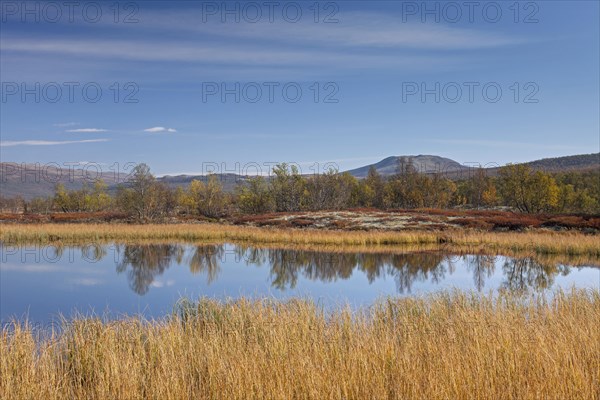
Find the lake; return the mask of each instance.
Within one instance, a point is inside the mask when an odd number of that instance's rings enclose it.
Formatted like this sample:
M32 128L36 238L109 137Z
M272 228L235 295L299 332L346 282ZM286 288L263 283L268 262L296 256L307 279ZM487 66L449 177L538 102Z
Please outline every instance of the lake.
M367 305L384 296L413 296L455 288L478 291L484 293L499 290L549 292L555 289L575 287L600 289L600 268L592 265L572 266L526 258L479 255L456 255L433 252L407 253L347 253L258 248L231 244L214 245L164 244L124 245L111 244L74 247L34 246L1 246L0 287L0 318L4 323L13 317L26 317L33 321L51 321L59 315L72 316L76 313L103 315L110 317L138 314L151 318L169 314L182 295L194 299L202 296L221 299L238 297L309 298L327 307L343 304L359 307Z

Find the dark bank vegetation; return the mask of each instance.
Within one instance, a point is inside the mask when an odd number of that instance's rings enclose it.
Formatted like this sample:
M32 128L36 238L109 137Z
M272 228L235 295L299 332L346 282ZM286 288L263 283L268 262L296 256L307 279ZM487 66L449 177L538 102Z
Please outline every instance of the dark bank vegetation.
M210 176L207 182L193 181L186 187L174 189L155 179L147 165L141 164L136 167L129 181L119 186L115 193L110 194L106 185L101 180L77 190L68 190L62 185L57 186L53 197L34 199L29 201L1 199L0 209L6 211L22 208L25 214L74 213L102 212L108 215L124 216L139 222L154 221L174 216L197 216L213 219L242 215L253 215L281 212L344 210L356 208L372 208L381 210L414 209L431 209L442 210L465 209L508 210L523 214L559 214L600 215L600 171L560 173L553 174L532 170L527 164L509 165L501 168L497 177L487 176L484 169L473 169L465 180L451 180L441 174L420 174L410 162L400 160L396 176L382 177L373 167L366 178L358 179L348 174L330 170L324 173L307 176L301 175L295 166L277 165L270 177L248 177L241 179L233 192L225 192L217 175Z

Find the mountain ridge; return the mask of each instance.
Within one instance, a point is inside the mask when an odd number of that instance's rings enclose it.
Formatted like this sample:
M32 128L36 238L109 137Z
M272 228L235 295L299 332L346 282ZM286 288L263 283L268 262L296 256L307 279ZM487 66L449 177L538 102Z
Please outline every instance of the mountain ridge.
M370 168L373 167L383 176L390 176L396 174L400 163L404 160L406 162L411 162L413 166L418 172L425 173L445 172L454 171L461 171L470 167L462 165L456 161L448 158L434 155L422 155L389 156L376 163L345 171L358 178L362 178L366 177Z

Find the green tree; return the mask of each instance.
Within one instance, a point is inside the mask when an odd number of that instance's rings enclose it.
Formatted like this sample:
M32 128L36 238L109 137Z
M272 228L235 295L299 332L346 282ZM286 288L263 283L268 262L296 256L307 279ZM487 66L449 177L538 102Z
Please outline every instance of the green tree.
M424 202L425 207L436 208L441 209L450 206L454 198L456 190L456 184L448 179L444 178L437 172L433 177L423 181L424 187L421 188L424 194Z
M63 212L73 211L70 197L68 192L63 184L57 184L55 187L55 192L53 200L55 207Z
M336 189L337 193L334 201L333 208L336 210L359 206L359 201L358 195L359 191L359 183L358 179L347 172L345 172L336 175Z
M501 168L499 172L499 182L501 194L505 204L515 208L522 212L531 213L536 213L555 210L559 203L559 189L554 178L550 175L539 171L533 172L530 166L523 164L510 164Z
M582 172L572 172L556 174L555 178L559 187L559 201L558 210L562 212L567 212L600 213L600 171L584 171Z
M300 174L297 166L293 165L290 166L285 163L276 165L273 169L273 176L271 180L271 189L275 206L275 210L279 212L291 212L300 210L302 198L304 192L305 180Z
M39 213L46 214L50 212L54 206L54 202L52 197L37 197L30 200L27 205L27 211L33 213Z
M335 169L332 168L322 174L315 174L306 180L302 203L305 208L311 210L337 210L351 207L357 204L356 196L358 184L357 179L348 173L340 173Z
M134 168L131 179L127 186L122 186L118 189L117 196L117 203L119 208L133 216L139 221L143 222L154 219L161 216L165 216L174 209L176 203L173 193L163 184L158 183L153 175L151 174L150 169L146 164L139 164Z
M458 204L468 204L471 206L476 207L493 206L497 204L498 198L496 186L493 179L486 174L486 170L480 167L474 170L473 175L458 183L457 188Z
M411 160L403 157L398 162L397 174L388 181L385 187L385 195L384 200L387 208L417 208L424 207L425 203L425 195L431 184L430 180L426 175L418 173Z
M265 179L261 176L256 176L258 177L249 178L247 182L238 186L236 189L236 201L238 208L242 213L251 214L260 214L272 211L274 208L273 196Z
M227 197L223 190L221 183L216 175L211 175L206 184L198 180L193 180L190 184L185 196L186 200L186 205L196 213L211 218L218 218L223 216L226 212L228 201Z
M111 206L112 200L111 196L107 192L108 187L106 183L102 180L97 180L94 184L93 188L87 199L88 208L92 211L103 211L107 209Z
M366 177L359 182L357 200L358 204L367 207L384 208L385 183L381 175L377 171L374 166L371 166Z

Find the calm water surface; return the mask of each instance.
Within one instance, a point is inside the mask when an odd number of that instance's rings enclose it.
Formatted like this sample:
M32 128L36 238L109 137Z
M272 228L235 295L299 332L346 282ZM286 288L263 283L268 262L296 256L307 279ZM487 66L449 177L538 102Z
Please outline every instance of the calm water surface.
M514 259L509 257L473 255L460 256L438 253L389 254L385 253L341 253L271 249L259 249L228 244L220 245L117 245L70 247L13 247L0 245L1 256L0 275L0 319L4 322L13 317L27 317L33 321L46 321L54 319L60 314L70 317L75 312L114 316L126 314L142 314L148 317L161 317L171 312L175 303L183 296L194 298L202 296L216 298L269 296L282 299L297 296L313 299L327 306L347 303L356 307L370 304L378 298L389 295L410 296L454 288L486 292L504 289L518 291L543 291L572 287L600 289L600 268L591 265L576 267L548 262L542 263L531 258Z

